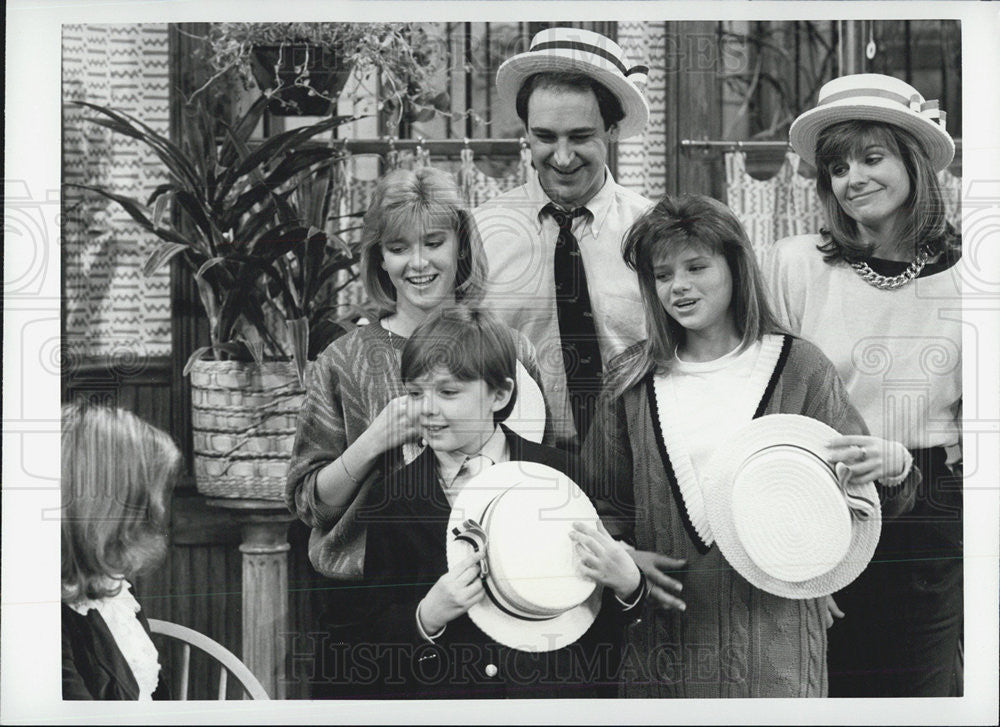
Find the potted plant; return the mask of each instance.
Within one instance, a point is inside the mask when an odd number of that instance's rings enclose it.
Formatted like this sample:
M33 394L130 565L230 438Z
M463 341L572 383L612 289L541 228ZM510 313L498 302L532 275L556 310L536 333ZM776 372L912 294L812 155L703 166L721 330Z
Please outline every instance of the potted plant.
M208 59L217 76L233 73L246 89L252 80L270 99L268 110L273 114L326 115L336 111L336 101L353 70L376 71L380 84L379 95L384 109L433 114L434 108L448 109L448 94L433 94L430 80L435 70L436 56L431 38L414 23L217 23L210 29Z
M138 223L161 241L143 265L149 275L177 257L193 275L209 322L210 344L193 352L184 370L191 375L196 478L200 490L213 496L281 499L297 413L303 397L303 378L310 347L319 348L313 332L350 324L334 317L336 293L347 282L336 278L357 263L357 251L337 234L324 230L333 168L343 153L340 143L318 144L314 138L354 119L334 116L306 127L278 134L255 146L249 142L269 99L262 96L231 124L221 123L222 137L217 142L215 120L202 110L188 118L181 146L174 143L129 114L87 102L82 105L100 114L90 121L148 145L165 165L171 181L157 187L145 202L98 187L79 185L118 203Z

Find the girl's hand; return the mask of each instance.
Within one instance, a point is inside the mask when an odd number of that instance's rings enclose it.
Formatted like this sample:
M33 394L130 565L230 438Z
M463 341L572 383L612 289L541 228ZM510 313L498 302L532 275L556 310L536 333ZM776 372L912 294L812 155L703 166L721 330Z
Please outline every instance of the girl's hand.
M486 554L482 550L468 556L439 578L421 602L418 611L423 626L428 634L435 634L450 622L467 612L469 608L483 598L485 592L480 579L480 562Z
M419 416L410 402L410 396L404 395L390 400L382 410L375 418L365 433L369 439L379 447L378 452L387 451L417 438L419 433Z
M573 523L574 530L569 535L576 545L583 573L595 582L611 589L623 600L635 592L641 581L639 569L623 545L609 535L602 523L598 519L597 528L578 522Z
M834 438L827 444L829 452L828 461L835 466L838 462L846 465L851 471L850 484L861 485L877 480L885 481L902 475L908 461L908 452L900 443L866 435L849 435Z
M823 614L824 626L828 630L833 624L835 619L842 619L845 615L843 611L838 606L832 595L827 595L825 607Z
M686 605L675 593L680 593L683 585L677 580L667 575L668 572L679 570L686 565L686 560L673 558L651 551L632 550L628 553L644 574L649 582L649 594L656 602L661 609L685 611Z

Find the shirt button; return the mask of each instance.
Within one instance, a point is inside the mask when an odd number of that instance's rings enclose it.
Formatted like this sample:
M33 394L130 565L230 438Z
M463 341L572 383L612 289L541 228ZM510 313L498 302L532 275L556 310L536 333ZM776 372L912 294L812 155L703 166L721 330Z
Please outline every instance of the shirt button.
M498 674L498 669L496 665L492 664L488 664L485 668L485 672L488 677L494 677Z

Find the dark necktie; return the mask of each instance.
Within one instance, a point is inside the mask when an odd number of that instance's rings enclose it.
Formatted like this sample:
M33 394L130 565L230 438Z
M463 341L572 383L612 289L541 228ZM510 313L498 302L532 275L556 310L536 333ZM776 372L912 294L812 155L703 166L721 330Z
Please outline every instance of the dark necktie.
M593 415L595 401L600 390L602 366L600 352L584 266L577 241L571 230L574 218L590 214L586 208L579 208L567 213L550 203L542 210L553 217L559 229L554 255L554 276L557 313L569 399L579 444L583 442Z

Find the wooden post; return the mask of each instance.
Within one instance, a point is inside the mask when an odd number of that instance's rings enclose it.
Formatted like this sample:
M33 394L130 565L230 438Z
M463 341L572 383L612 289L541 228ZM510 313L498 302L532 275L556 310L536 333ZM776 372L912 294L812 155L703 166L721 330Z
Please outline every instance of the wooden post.
M665 175L666 191L671 194L684 193L704 194L723 199L724 181L721 160L692 162L681 149L679 142L683 139L720 139L722 111L718 69L719 59L718 22L676 22L666 24L666 117L665 130L666 138Z
M287 538L288 525L294 519L281 503L271 501L214 499L209 501L211 505L232 510L241 526L242 541L239 547L243 562L242 585L242 660L259 680L271 699L284 699L286 688L286 636L288 632L288 552L290 548Z

